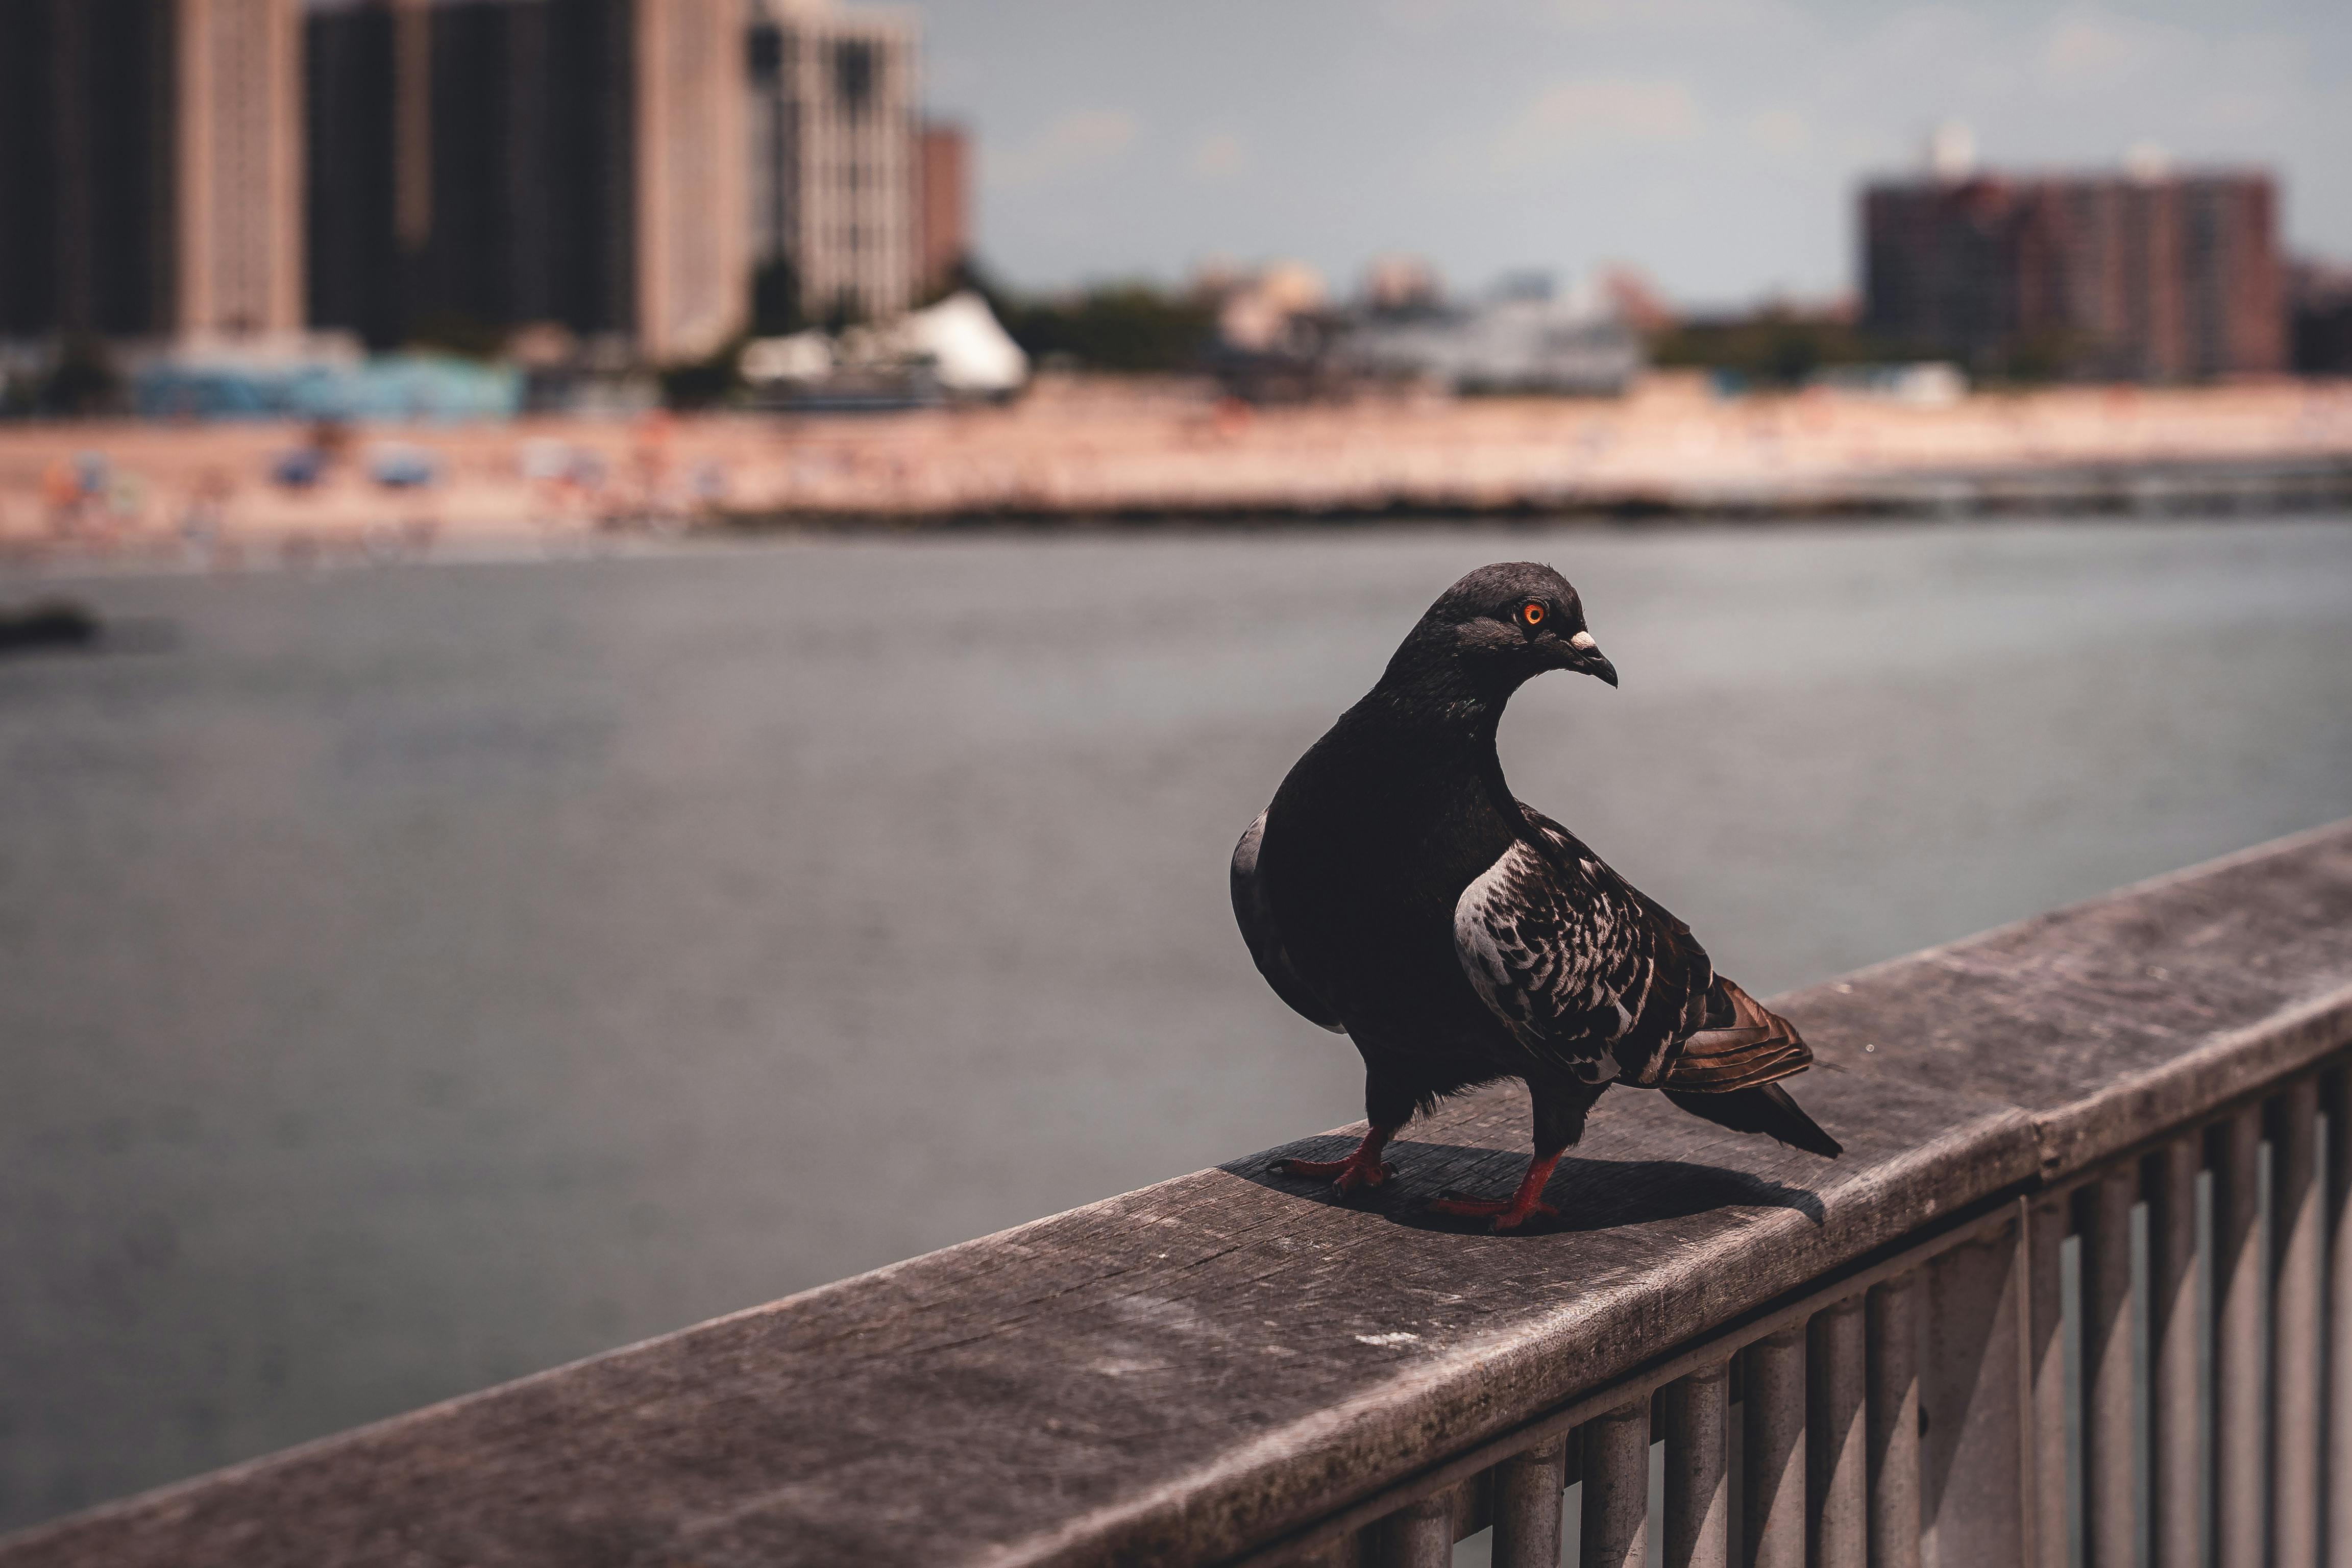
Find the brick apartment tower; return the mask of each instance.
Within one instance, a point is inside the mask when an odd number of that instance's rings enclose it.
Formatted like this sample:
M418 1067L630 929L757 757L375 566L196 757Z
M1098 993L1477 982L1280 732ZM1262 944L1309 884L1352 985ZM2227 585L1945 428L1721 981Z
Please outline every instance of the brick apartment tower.
M911 19L886 12L837 10L819 0L758 0L751 38L752 254L756 265L789 267L803 313L817 320L840 311L868 318L891 315L909 306L919 289L924 266L919 205L923 196L917 133L917 33Z
M2287 363L2285 304L2273 184L2262 174L2213 173L2177 175L2014 179L1989 176L1880 184L1864 194L1865 329L1913 351L1948 354L1979 370L2162 383L2282 372Z
M194 342L297 331L304 323L302 26L298 0L10 0L0 11L0 334L86 334Z

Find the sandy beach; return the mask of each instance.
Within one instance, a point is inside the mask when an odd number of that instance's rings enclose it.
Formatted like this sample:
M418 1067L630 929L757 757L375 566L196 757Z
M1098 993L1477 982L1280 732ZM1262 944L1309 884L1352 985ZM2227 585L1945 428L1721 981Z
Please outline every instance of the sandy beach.
M291 424L42 423L0 426L0 551L10 558L391 554L752 523L1259 517L1363 513L1968 511L2014 503L2037 510L2162 510L2168 483L2188 483L2200 508L2251 495L2252 510L2340 503L2352 489L2352 384L2288 381L2189 389L2077 388L1977 395L1926 407L1829 390L1723 399L1692 375L1654 374L1622 400L1377 398L1339 405L1255 408L1219 397L1205 382L1045 377L1013 405L857 416L706 415L448 426L363 426L323 434ZM315 461L309 483L285 479Z

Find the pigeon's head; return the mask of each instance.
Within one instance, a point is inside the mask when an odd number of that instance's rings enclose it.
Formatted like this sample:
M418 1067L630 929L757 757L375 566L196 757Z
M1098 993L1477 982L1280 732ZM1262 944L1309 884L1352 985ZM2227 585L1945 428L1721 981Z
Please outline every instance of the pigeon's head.
M1506 696L1528 679L1552 668L1587 673L1616 687L1617 673L1587 628L1580 598L1574 587L1550 567L1532 563L1507 563L1485 566L1463 577L1436 600L1399 651L1391 671L1444 667L1482 691Z

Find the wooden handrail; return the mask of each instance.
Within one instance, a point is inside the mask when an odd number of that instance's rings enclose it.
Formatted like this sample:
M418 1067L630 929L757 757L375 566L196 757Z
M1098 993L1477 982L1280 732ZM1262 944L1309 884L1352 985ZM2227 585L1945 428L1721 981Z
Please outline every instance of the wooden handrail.
M1774 1000L1817 1047L1804 1102L1849 1151L1834 1164L1712 1128L1645 1094L1610 1096L1549 1192L1569 1218L1551 1234L1486 1237L1424 1215L1421 1203L1444 1187L1506 1188L1524 1159L1524 1102L1516 1086L1454 1100L1393 1145L1402 1181L1370 1203L1342 1207L1267 1172L1280 1153L1341 1148L1347 1130L1180 1178L0 1541L0 1568L744 1563L1108 1563L1217 1562L1262 1550L1530 1425L1703 1337L1896 1253L2246 1100L2352 1041L2352 823L2342 823Z

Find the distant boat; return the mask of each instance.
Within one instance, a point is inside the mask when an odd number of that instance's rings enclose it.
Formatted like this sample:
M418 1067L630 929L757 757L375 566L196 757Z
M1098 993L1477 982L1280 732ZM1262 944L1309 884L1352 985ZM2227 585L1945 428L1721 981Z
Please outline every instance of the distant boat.
M104 629L99 617L87 607L73 600L55 598L37 601L19 608L0 606L0 654L95 646Z

